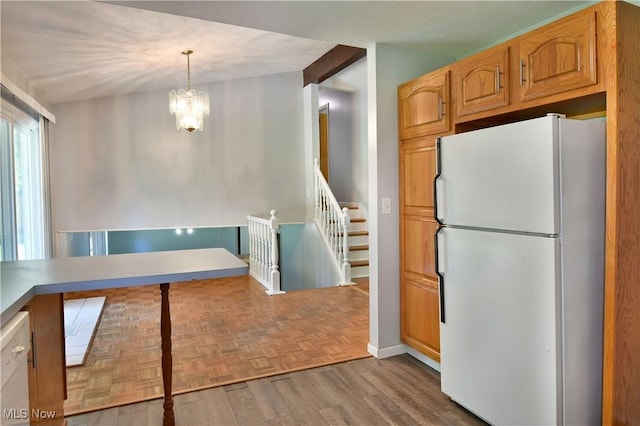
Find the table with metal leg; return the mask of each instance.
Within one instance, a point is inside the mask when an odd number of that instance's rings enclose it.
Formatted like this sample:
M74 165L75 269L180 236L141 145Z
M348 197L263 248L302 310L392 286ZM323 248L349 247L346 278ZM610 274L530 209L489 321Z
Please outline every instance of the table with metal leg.
M169 296L170 283L177 285L182 282L196 280L244 275L248 274L248 265L223 248L214 248L100 256L63 258L24 261L0 262L0 275L2 282L0 289L1 325L5 324L27 304L34 296L79 291L94 290L142 285L159 284L161 293L161 340L164 399L163 425L170 426L175 424L172 391L172 369L171 324Z

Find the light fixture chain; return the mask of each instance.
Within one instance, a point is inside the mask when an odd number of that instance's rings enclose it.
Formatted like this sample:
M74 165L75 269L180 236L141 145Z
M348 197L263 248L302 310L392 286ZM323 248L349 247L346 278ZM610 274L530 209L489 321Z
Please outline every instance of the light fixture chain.
M188 80L187 78L188 84L188 88L187 86L188 91L191 90L190 73L190 56L189 54L185 55L187 56Z

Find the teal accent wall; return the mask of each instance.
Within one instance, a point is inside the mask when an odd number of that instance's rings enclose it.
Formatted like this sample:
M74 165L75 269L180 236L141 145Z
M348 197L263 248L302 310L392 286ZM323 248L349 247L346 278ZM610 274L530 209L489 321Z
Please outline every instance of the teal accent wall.
M162 251L205 248L224 248L235 254L248 252L248 239L246 226L240 227L204 228L195 228L190 235L183 227L180 234L176 233L176 229L121 231L107 231L108 254L117 254ZM238 232L240 232L240 245L238 241Z
M117 254L222 247L235 254L249 254L249 241L247 225L239 227L195 228L190 235L183 227L180 235L173 229L140 230L120 231L107 231L100 234L106 234L107 255ZM323 287L335 286L339 281L321 237L314 224L281 224L279 236L281 287L284 291L290 291ZM77 232L67 234L68 256L90 256L90 232ZM104 254L103 250L95 246L101 244L103 238L98 239L94 238L93 249L95 254Z
M304 228L304 224L291 224L289 225L281 225L280 230L280 260L279 265L280 269L281 289L284 291L290 291L304 288L304 280L301 265L297 263L299 260L299 255L301 248L302 235Z
M84 256L88 256L90 253L90 232L78 232L76 233L71 233L67 235L68 253L69 257Z
M280 262L281 290L288 291L335 286L340 281L334 269L330 256L325 248L324 244L315 224L287 224L280 227Z

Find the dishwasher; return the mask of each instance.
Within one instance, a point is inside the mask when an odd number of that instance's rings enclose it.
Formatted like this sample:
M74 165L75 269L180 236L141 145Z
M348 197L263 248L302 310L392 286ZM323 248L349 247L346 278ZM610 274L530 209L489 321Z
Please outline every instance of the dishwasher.
M0 403L1 412L0 425L29 425L29 393L27 356L30 346L30 339L29 316L27 312L18 312L7 324L0 329L1 355L0 378L1 376Z

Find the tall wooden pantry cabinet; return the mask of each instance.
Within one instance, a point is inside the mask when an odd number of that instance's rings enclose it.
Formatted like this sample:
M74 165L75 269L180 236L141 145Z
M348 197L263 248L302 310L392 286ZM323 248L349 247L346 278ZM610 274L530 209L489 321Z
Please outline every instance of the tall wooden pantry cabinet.
M400 211L400 283L401 338L404 342L439 362L440 357L439 330L439 300L438 283L433 261L434 249L434 237L437 226L434 216L432 181L435 175L435 141L437 136L451 133L450 98L450 71L446 68L408 82L398 88L399 129Z
M435 174L435 141L437 137L542 116L553 111L577 119L606 117L607 159L605 253L605 275L603 279L604 307L603 377L602 424L607 425L640 424L640 369L637 365L640 346L640 200L640 8L624 1L603 1L401 85L398 90L400 227L400 290L401 338L404 343L436 361L440 361L439 324L439 290L434 268L434 233L437 227L433 214L433 178Z

